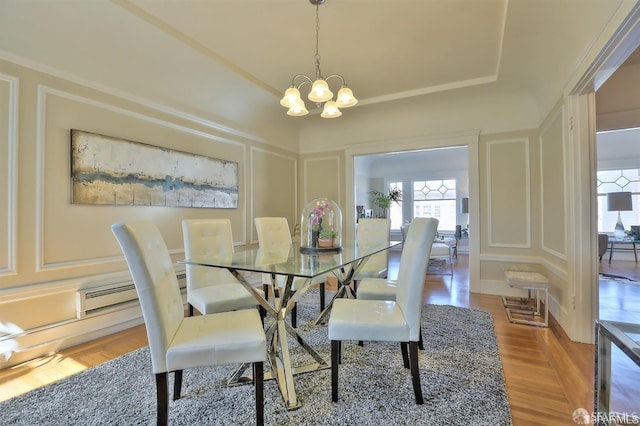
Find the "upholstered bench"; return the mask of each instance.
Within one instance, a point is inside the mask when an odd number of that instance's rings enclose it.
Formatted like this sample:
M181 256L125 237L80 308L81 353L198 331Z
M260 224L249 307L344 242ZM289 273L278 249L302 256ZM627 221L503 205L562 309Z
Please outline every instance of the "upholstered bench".
M528 293L528 297L515 297L503 296L503 302L510 322L546 327L548 326L548 292L549 280L543 275L534 271L512 270L505 270L504 274L508 285L513 288L526 289Z

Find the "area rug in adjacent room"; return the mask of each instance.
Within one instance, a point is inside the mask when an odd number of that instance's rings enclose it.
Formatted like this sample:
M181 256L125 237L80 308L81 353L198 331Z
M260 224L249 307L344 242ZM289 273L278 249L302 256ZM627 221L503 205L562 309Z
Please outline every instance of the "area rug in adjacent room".
M604 273L600 273L599 275L599 279L602 280L606 280L620 282L635 284L640 284L640 283L624 276L618 275L608 274Z
M339 377L339 403L331 403L330 369L295 376L296 387L302 406L295 410L286 410L274 381L265 381L265 424L275 425L511 425L511 418L491 314L484 311L439 305L426 305L423 310L423 330L425 350L418 353L425 405L416 406L409 371L403 368L399 344L366 342L362 348L354 342L345 342ZM0 425L150 425L155 423L156 409L155 381L151 369L148 348L143 348L53 384L7 401L0 403ZM234 368L226 366L184 371L183 396L179 401L170 401L169 420L170 425L249 425L255 422L253 387L249 385L226 387L221 384ZM327 361L331 358L326 326L311 326L311 321L318 310L317 295L303 299L298 311L299 331ZM296 344L292 344L293 361L309 362Z

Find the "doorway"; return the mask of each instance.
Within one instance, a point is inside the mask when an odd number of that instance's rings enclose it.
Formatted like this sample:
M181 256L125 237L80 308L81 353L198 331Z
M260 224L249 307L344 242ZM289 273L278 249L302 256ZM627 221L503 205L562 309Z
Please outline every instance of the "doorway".
M596 90L595 102L596 122L596 187L594 191L596 199L597 231L612 236L618 215L616 211L609 212L607 208L606 194L614 192L632 192L632 210L620 212L625 230L629 230L632 225L640 225L640 142L640 122L637 118L640 106L635 89L640 81L640 49L636 48ZM628 322L640 322L640 309L629 300L640 301L640 285L632 285L625 281L636 282L640 281L640 269L629 244L617 244L611 254L611 244L608 244L608 250L600 261L596 312L597 318L611 320L624 320ZM638 45L640 37L630 36L626 42L629 46Z
M440 222L437 233L455 238L456 229L468 229L469 217L468 211L463 210L463 199L469 199L468 152L467 146L401 152L363 155L354 157L354 192L357 211L372 211L374 215L384 215L392 219L391 233L392 239L401 240L400 227L418 216L436 217ZM402 194L402 199L394 203L387 212L381 212L373 201L372 190L385 194L389 192L390 188L398 188ZM468 253L468 243L464 241L460 248L463 252Z
M612 131L598 132L596 136L597 165L596 194L597 201L598 233L608 234L609 240L606 251L600 261L599 267L598 318L605 320L640 323L640 269L638 265L637 256L632 247L635 243L624 242L611 244L618 216L619 214L625 230L640 224L640 143L640 128L629 128ZM620 212L608 210L607 193L630 193L632 210Z
M446 135L442 135L417 139L390 141L382 143L367 143L345 150L346 192L345 208L343 212L345 221L345 232L353 238L355 234L356 214L356 206L365 201L361 198L364 191L356 198L357 182L360 181L359 187L364 187L363 178L356 173L357 162L366 159L373 161L375 155L414 155L419 152L436 152L440 150L445 151L449 148L455 148L462 152L466 151L466 164L467 184L466 193L468 200L468 214L459 218L461 223L466 219L470 229L479 229L478 207L479 187L479 132L473 131ZM480 280L479 239L468 238L468 249L469 292L480 292ZM454 168L458 170L465 170L465 164L461 164ZM442 155L453 154L453 149L450 153L442 152ZM464 163L464 156L457 160ZM368 204L370 199L365 199Z

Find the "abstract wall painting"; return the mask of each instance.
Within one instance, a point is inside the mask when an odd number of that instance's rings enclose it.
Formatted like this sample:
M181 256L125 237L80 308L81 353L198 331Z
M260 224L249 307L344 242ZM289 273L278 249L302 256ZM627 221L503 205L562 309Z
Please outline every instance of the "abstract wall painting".
M72 204L83 204L209 208L238 208L238 163L203 156L78 130L71 128L71 160Z

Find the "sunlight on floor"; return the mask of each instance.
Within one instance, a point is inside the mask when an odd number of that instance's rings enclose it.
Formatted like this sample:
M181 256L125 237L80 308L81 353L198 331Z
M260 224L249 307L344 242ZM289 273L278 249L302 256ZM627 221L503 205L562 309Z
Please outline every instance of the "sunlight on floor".
M16 371L16 375L23 376L31 375L34 378L25 384L18 380L10 380L16 377L9 375L9 379L0 384L0 402L30 391L35 387L43 386L57 381L61 379L78 373L87 369L86 365L71 358L56 353L48 356L44 356L10 368Z

